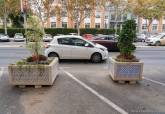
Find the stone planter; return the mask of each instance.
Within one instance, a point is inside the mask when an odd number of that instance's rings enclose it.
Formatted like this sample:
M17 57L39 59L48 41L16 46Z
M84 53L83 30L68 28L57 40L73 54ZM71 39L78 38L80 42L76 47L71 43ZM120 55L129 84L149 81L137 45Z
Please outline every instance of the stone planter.
M56 58L48 65L9 65L8 68L9 73L9 77L11 84L16 85L22 86L29 85L41 86L42 85L53 85L54 80L55 80L58 73L59 68L58 65L59 65L58 58Z
M142 80L143 64L142 62L119 62L112 58L110 58L110 74L113 80L116 81L138 81Z

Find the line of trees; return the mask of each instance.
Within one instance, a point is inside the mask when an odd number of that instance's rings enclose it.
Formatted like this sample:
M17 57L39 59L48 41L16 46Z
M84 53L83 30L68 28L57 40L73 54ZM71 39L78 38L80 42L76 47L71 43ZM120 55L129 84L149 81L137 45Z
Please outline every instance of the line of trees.
M96 8L111 8L114 10L115 14L115 19L116 23L115 24L115 29L117 33L117 25L118 25L117 21L118 17L125 13L130 12L139 17L141 17L147 20L147 24L148 32L150 31L149 28L152 23L152 21L156 19L159 20L164 15L165 7L165 0L114 0L64 0L57 3L56 4L54 0L28 0L28 5L30 9L27 10L33 10L31 11L34 12L29 14L31 15L35 15L39 17L42 25L43 31L44 32L45 25L45 21L49 21L50 23L50 17L55 16L57 16L62 17L63 13L67 11L67 17L69 17L74 23L72 24L76 24L78 34L80 34L80 26L86 17L94 16ZM15 27L22 27L24 26L19 26L19 24L22 25L20 18L20 0L0 0L0 7L1 13L0 11L0 16L3 20L5 32L6 35L7 33L7 19L9 18L13 21L11 22L17 26ZM30 11L27 13L32 12ZM107 10L110 11L112 10Z

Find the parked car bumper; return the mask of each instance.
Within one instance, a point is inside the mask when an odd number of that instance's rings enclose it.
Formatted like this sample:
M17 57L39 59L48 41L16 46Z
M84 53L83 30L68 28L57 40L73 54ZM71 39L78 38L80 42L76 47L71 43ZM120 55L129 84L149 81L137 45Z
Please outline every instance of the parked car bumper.
M154 44L156 43L147 41L145 42L149 45L156 45Z
M107 49L103 55L102 59L104 60L108 59L109 55Z
M11 41L8 39L0 39L0 41Z
M25 39L14 39L14 41L18 42L25 41Z

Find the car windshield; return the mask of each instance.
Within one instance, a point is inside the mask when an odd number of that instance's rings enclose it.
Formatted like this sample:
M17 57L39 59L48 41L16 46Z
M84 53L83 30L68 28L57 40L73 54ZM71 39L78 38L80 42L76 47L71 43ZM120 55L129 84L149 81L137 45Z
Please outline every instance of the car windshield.
M45 37L53 37L49 34L45 34Z

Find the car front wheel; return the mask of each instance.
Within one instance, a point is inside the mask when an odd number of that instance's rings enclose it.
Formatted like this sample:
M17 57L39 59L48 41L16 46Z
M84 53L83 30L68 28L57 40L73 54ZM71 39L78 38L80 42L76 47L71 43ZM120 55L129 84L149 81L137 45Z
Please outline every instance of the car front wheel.
M91 56L91 61L95 63L98 63L102 61L102 57L100 53L96 53Z
M48 57L55 57L59 58L58 54L53 52L51 53L50 54L49 52Z

